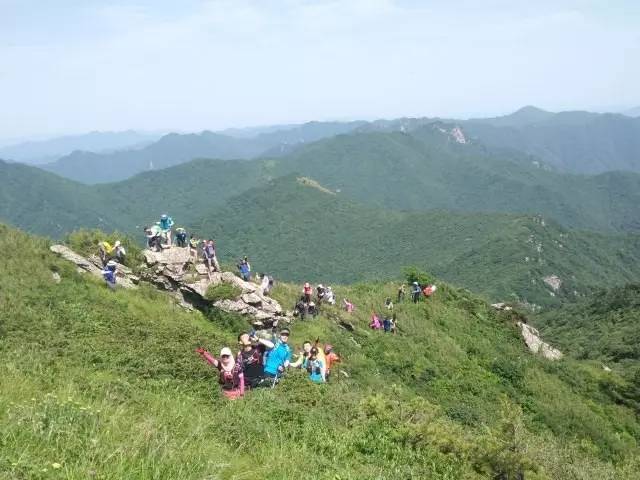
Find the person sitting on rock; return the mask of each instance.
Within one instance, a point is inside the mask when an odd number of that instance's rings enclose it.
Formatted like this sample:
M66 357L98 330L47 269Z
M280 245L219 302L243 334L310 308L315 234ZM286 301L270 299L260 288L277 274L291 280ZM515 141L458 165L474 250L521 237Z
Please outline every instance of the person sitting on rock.
M172 244L171 234L174 223L171 217L166 214L162 214L160 219L159 226L163 234L166 238L167 242L167 246L170 247Z
M319 352L317 347L313 347L310 351L308 356L303 363L302 368L307 370L309 374L309 379L315 383L324 383L326 380L326 368L325 364L322 360L318 358L318 352Z
M211 282L211 278L211 270L220 272L220 267L217 259L215 245L213 239L209 239L203 247L203 254L204 262L207 267L208 277Z
M102 271L103 278L105 279L107 287L111 289L115 289L116 285L117 269L117 264L114 260L109 260Z
M291 358L291 349L288 343L290 333L288 329L282 329L280 332L280 336L273 349L268 352L266 356L266 360L264 370L265 376L268 378L273 379L273 386L275 384L289 366Z
M236 399L242 397L245 389L244 374L242 369L242 365L236 362L229 347L223 347L220 353L220 360L213 357L209 352L202 348L195 349L197 353L210 364L217 368L219 372L218 382L221 386L222 391L225 396L230 399Z
M104 268L108 261L114 259L119 263L123 263L126 253L125 249L122 246L120 240L116 240L113 246L107 241L102 241L98 243L99 251L99 256L101 260Z
M186 230L182 227L178 227L177 229L176 227L176 245L179 247L183 248L187 247L187 234Z
M158 252L162 251L161 238L161 228L157 225L152 225L144 228L145 235L147 240L147 244L148 248Z
M274 343L269 340L252 336L248 333L243 333L238 336L238 341L240 348L236 360L242 367L244 374L244 382L246 388L255 388L264 384L264 357L266 352L274 348Z
M250 266L248 262L246 255L243 260L240 261L237 265L238 270L240 271L240 275L243 280L245 281L249 281L250 279Z

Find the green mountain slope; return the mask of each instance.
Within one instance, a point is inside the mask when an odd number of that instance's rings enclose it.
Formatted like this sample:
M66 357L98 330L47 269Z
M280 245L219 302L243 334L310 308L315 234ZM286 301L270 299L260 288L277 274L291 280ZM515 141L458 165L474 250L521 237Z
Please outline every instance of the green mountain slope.
M493 299L518 299L542 305L555 304L559 299L572 298L605 281L617 284L640 279L640 236L607 236L583 232L570 232L551 222L532 216L457 214L439 211L425 212L399 212L367 207L299 180L294 175L274 180L266 186L247 191L229 201L223 206L203 215L202 220L194 225L199 232L213 232L223 258L238 258L248 253L258 271L268 265L269 272L279 277L300 282L311 278L327 283L382 279L406 265L419 264L440 277L486 294ZM555 275L561 279L562 286L555 292L543 279Z
M101 195L87 186L74 182L26 165L5 163L0 160L0 177L2 181L0 188L0 219L35 233L58 237L81 227L97 227L109 230L124 229L133 222L120 213L116 213L108 208Z
M547 163L567 172L594 174L615 170L620 170L640 172L640 119L617 114L599 114L588 112L563 112L555 114L539 111L535 115L529 110L524 109L509 116L492 119L464 122L464 127L471 135L492 146L507 147L534 155Z
M558 344L566 351L578 358L601 360L611 367L618 367L630 376L638 375L638 387L640 387L640 371L638 363L640 359L640 285L634 284L612 288L608 282L604 281L600 284L606 287L583 299L537 316L534 322L545 336Z
M639 456L640 425L631 407L617 404L601 390L611 380L600 369L571 359L551 364L527 352L508 316L498 314L477 298L444 284L430 303L398 305L400 332L396 337L367 330L368 311L380 308L382 299L393 291L394 285L364 284L336 289L339 296L349 296L358 306L355 314L347 319L355 329L347 333L334 322L346 314L330 309L315 321L293 324L292 343L319 336L323 342L332 342L344 358L340 368L350 375L338 374L333 383L321 386L308 383L303 372L290 372L278 387L251 392L242 401L229 402L219 396L215 373L192 352L200 344L216 352L222 345L233 345L238 331L247 327L245 321L229 315L182 311L153 289L113 292L48 252L46 243L0 226L0 392L0 476L11 478L176 478L187 479L248 477L292 478L312 475L317 479L430 478L437 479L528 478L540 480L587 478L636 479L640 471ZM280 284L273 293L283 301L292 301L296 290ZM52 281L51 270L59 272L61 283Z
M264 133L249 137L235 137L207 131L197 134L168 134L144 148L118 151L110 153L100 153L77 151L41 167L47 170L67 178L90 184L113 182L126 179L138 173L178 165L197 158L213 158L226 160L254 158L267 152L278 155L306 142L312 142L322 138L348 132L360 126L363 122L312 122L302 125Z

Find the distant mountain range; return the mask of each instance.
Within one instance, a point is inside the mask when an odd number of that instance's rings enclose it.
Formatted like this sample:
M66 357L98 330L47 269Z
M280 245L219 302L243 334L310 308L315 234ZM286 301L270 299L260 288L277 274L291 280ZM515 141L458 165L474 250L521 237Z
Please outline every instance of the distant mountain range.
M327 137L351 131L361 126L364 122L336 123L312 122L283 130L270 131L249 137L237 137L206 131L199 134L168 134L145 148L119 151L111 153L99 153L76 151L51 163L41 167L61 176L89 184L113 182L123 180L143 171L165 168L199 158L232 159L250 159L264 154L279 155L290 151L298 146Z
M8 146L0 147L0 158L35 165L39 165L52 162L63 156L78 150L96 152L109 152L122 149L141 148L157 140L162 135L158 133L142 133L130 130L119 132L91 132L86 134L57 137L47 140L24 142Z
M640 106L628 110L622 113L625 115L632 117L640 117Z

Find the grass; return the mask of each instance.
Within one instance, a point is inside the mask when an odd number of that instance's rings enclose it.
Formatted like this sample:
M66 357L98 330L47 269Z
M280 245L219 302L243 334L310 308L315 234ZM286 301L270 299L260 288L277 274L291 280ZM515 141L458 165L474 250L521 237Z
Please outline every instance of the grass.
M233 346L239 329L249 327L243 318L216 312L185 312L169 297L149 287L113 291L48 252L46 241L0 226L0 430L0 478L21 479L139 478L236 479L249 477L343 479L401 478L478 479L525 472L528 479L600 478L635 479L640 471L638 445L640 426L632 410L613 401L597 387L604 373L587 363L569 360L551 364L527 353L508 314L496 314L479 297L441 282L434 298L416 305L404 303L397 306L400 334L393 336L367 329L370 311L381 311L385 297L394 295L397 284L381 283L333 285L339 300L348 296L357 306L350 316L336 307L326 307L317 320L294 323L291 342L296 345L313 338L332 343L345 360L340 368L346 372L327 385L313 385L302 371L290 372L278 388L250 392L242 401L228 402L219 394L215 372L193 352L200 345L214 352L224 345ZM278 282L272 294L287 307L299 295L298 286ZM57 285L50 275L55 269L63 280ZM340 322L353 324L353 332L341 328ZM21 249L20 259L9 253Z

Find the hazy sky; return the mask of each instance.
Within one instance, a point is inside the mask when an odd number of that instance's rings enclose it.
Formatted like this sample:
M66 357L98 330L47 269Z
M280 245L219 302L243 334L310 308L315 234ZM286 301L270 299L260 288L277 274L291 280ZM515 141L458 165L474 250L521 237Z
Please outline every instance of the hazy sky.
M500 114L530 103L551 110L586 108L630 107L640 104L640 0L467 0L445 1L361 0L254 1L236 0L109 1L79 0L0 0L0 138L129 128L194 130L327 119L344 119L410 116L468 116Z

